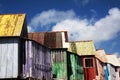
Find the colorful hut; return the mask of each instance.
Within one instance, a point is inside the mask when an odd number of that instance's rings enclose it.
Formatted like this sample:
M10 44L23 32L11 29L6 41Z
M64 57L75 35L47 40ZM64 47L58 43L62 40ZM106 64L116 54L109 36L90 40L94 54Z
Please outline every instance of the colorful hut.
M22 38L26 38L27 36L27 30L26 21L25 21L26 19L25 14L1 14L0 17L0 79L9 78L15 78L19 77L22 73L23 56L23 43Z

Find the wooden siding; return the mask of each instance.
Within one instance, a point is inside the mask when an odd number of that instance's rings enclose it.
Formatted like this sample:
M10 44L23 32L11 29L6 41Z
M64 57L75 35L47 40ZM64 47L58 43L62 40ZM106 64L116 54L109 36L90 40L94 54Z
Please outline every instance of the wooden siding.
M17 78L18 76L18 39L10 38L12 39L8 38L1 38L0 41L0 78Z
M65 31L58 31L56 32L44 32L30 33L28 34L28 38L36 41L48 47L53 48L63 48L63 43L67 41L68 41L68 39L67 32ZM64 32L64 35L63 34ZM63 38L64 37L64 40Z
M52 50L52 70L53 78L55 78L57 80L68 80L67 77L68 79L67 74L67 59L66 61L67 57L66 54L67 54L65 49L54 49L56 50Z
M23 74L24 77L27 78L31 77L37 79L41 79L45 78L46 80L50 80L52 76L51 71L52 73L52 69L51 54L51 50L48 48L44 46L43 46L36 42L31 40L26 40L25 42L26 54L25 52L26 56L26 59L25 57L26 64L24 65Z
M82 59L77 55L73 53L67 51L67 50L63 48L61 49L56 49L52 50L53 54L52 52L53 58L53 68L52 66L53 78L54 76L56 80L84 80L84 76L82 64Z
M68 70L68 80L84 80L84 72L82 62L82 58L81 58L77 55L73 53L69 52L67 54L67 60L68 68L67 66Z

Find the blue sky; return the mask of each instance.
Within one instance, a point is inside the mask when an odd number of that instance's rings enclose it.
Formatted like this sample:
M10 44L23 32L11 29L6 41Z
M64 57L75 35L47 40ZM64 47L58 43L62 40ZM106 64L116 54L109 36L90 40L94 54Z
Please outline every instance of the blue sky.
M69 40L73 41L88 40L94 40L96 48L99 49L105 49L106 53L113 53L119 55L120 53L120 0L0 0L0 12L1 14L12 13L26 13L27 15L27 22L28 28L30 32L50 31L63 30L67 30L69 34Z

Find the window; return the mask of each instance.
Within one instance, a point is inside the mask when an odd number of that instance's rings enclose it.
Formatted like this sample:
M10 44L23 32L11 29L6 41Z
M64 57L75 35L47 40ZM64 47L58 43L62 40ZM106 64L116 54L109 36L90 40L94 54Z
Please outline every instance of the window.
M94 63L93 58L85 58L84 61L85 64L84 65L85 68L90 68L94 67Z

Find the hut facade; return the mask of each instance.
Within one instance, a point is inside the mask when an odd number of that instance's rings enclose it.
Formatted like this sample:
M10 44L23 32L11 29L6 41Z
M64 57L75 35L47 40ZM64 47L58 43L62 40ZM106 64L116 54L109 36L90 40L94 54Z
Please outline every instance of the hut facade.
M1 24L0 29L0 79L9 78L15 78L19 77L22 73L22 67L23 57L22 59L23 53L22 46L23 46L22 42L22 38L28 37L27 36L27 30L25 18L25 14L3 14L1 15L0 16L0 26Z

